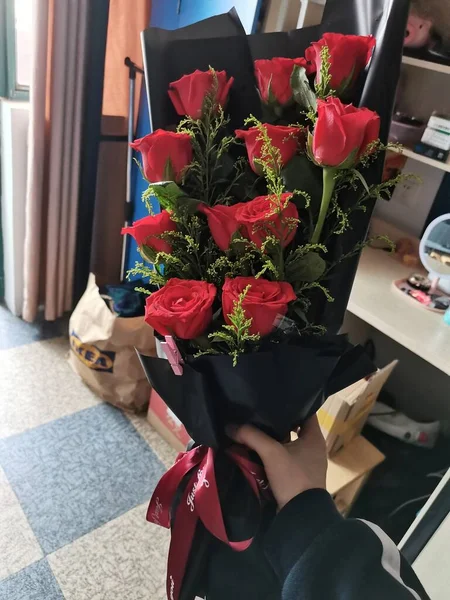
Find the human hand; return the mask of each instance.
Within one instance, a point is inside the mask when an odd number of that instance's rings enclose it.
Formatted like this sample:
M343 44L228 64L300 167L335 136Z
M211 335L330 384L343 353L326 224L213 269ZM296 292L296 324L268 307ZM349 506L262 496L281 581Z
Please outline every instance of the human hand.
M326 445L316 416L313 416L298 432L298 439L283 445L256 428L246 425L229 432L230 437L235 441L255 451L261 458L274 496L280 510L291 500L296 496L310 489L326 489L327 458Z

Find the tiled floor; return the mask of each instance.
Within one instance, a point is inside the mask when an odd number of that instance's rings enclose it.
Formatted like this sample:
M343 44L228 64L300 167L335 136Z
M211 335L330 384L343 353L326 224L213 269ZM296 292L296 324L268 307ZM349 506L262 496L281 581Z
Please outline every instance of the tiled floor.
M69 348L62 323L29 325L17 319L0 305L0 600L163 600L165 596L165 568L168 532L145 522L145 513L149 498L161 474L174 460L175 452L157 435L144 418L129 416L99 401L71 370L66 359Z

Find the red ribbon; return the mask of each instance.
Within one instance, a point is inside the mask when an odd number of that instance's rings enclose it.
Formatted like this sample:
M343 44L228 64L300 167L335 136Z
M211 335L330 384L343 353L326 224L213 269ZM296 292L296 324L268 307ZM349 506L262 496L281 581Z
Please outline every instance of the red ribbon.
M152 497L147 514L147 520L165 528L171 528L171 511L175 496L181 482L188 473L193 472L184 492L175 516L168 559L167 586L167 596L169 600L178 600L182 588L182 584L198 521L199 519L212 535L238 552L247 550L253 542L253 537L242 542L234 542L229 539L224 523L215 474L214 464L215 452L210 448L201 446L179 455L176 462L161 479ZM228 455L240 469L256 496L261 502L261 492L266 492L269 488L263 468L249 459L239 447L233 447L226 451Z

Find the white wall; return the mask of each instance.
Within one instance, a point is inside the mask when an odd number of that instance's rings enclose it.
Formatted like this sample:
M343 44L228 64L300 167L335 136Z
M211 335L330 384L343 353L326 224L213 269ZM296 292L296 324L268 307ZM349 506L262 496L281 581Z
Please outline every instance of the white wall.
M24 282L23 275L25 224L25 210L27 163L27 144L29 113L29 103L0 100L0 111L1 127L0 132L1 154L1 200L5 289L5 302L13 314L20 316L22 311Z

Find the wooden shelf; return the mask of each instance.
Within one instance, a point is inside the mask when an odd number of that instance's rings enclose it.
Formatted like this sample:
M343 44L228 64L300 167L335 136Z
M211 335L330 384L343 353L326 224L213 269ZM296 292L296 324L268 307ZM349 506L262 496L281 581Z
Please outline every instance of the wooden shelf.
M426 310L414 305L410 300L393 289L393 281L409 277L412 272L421 270L405 266L394 256L381 250L366 248L362 254L348 306L349 311L384 334L405 347L448 375L450 375L450 327L444 323L443 315ZM378 229L372 233L380 233L384 230ZM385 233L389 234L388 228Z
M446 74L450 74L450 66L440 63L428 61L404 55L402 60L403 64L409 65Z
M426 164L438 169L443 170L450 173L450 163L446 161L446 163L438 161L417 153L412 150L407 148L402 148L404 149L394 150L394 151L404 155L412 159Z

